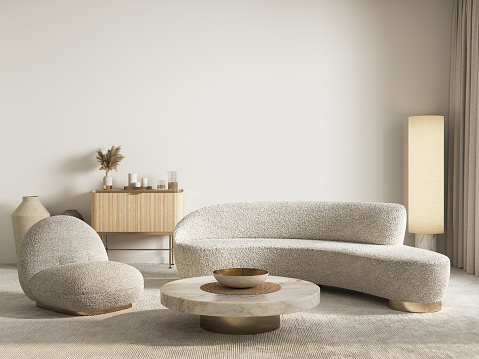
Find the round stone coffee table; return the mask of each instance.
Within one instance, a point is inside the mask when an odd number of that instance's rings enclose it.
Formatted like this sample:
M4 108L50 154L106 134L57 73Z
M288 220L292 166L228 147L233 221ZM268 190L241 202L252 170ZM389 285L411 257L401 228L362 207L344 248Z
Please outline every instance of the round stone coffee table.
M161 303L168 308L181 312L200 315L200 327L208 331L227 334L257 334L277 330L280 326L280 315L297 312L313 308L320 303L320 288L316 284L298 279L270 276L265 280L280 285L281 289L275 292L265 294L245 295L216 294L205 291L199 288L204 284L217 281L213 276L205 276L182 279L170 282L161 287Z

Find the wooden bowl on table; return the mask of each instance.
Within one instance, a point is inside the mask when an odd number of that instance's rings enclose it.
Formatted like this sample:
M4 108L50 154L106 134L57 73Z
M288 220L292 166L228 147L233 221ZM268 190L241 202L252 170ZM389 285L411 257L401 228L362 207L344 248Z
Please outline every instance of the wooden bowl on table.
M236 288L247 288L254 287L264 282L268 275L268 271L262 269L248 268L227 268L213 271L213 275L217 281L227 287Z

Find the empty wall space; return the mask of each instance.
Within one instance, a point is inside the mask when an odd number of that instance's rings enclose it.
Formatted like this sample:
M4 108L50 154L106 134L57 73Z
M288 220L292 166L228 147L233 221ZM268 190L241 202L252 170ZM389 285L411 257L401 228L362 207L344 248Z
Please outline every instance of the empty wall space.
M121 144L125 158L113 176L115 187L122 188L130 171L154 181L166 178L166 170L178 170L180 187L185 189L185 214L207 205L236 201L280 200L373 201L403 203L403 127L409 115L435 114L447 116L452 0L255 0L235 1L213 0L174 0L34 1L0 1L0 119L1 123L0 230L0 263L15 263L16 257L10 215L25 195L37 195L52 215L74 207L90 222L90 190L100 188L103 175L95 161L95 150ZM120 251L111 253L110 259L127 262L167 262L167 252ZM111 247L142 247L167 246L167 237L114 236Z

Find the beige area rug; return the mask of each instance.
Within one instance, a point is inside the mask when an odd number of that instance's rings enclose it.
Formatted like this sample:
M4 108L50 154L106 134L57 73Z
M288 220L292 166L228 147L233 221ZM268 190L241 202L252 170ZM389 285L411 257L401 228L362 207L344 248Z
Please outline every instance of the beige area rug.
M90 317L77 317L46 311L36 307L23 293L18 282L16 268L12 265L0 265L0 358L203 358L207 359L222 358L399 358L479 358L479 279L453 267L448 292L441 312L426 314L403 313L389 309L386 300L364 294L328 287L322 288L320 305L310 311L282 316L281 328L276 331L252 336L236 336L209 333L199 328L199 318L193 315L177 313L160 305L159 290L161 285L178 277L176 271L168 269L166 265L139 264L134 266L141 270L145 278L145 291L133 308L119 312Z

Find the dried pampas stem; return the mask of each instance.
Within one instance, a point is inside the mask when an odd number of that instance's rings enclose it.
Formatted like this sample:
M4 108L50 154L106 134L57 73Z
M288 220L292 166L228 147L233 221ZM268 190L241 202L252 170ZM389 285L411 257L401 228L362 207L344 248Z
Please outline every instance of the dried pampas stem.
M117 147L113 146L104 154L100 148L97 152L96 160L101 164L100 170L106 170L106 177L111 170L116 170L124 156L120 154L121 145Z

